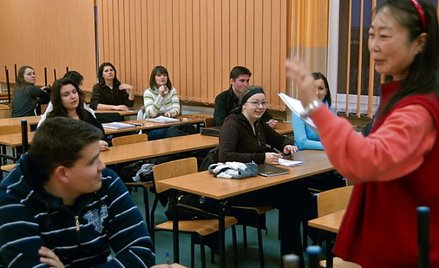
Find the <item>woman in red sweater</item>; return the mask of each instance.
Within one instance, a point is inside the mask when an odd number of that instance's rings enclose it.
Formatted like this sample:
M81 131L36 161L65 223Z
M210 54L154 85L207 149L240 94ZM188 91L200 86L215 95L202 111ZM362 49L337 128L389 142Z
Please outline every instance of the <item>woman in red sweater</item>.
M439 155L439 78L437 74L439 65L439 36L437 16L434 7L425 0L385 0L378 6L370 28L368 45L371 56L374 60L376 71L386 76L390 82L383 84L381 102L369 134L366 138L355 132L348 121L334 116L327 107L317 100L313 88L313 78L304 64L297 58L286 63L287 75L299 85L299 96L306 110L306 116L310 116L316 125L327 154L333 164L340 173L356 183L353 194L337 237L334 253L346 260L355 262L364 267L416 267L418 259L416 206L427 206L431 207L430 224L430 257L431 267L439 267L439 183L439 176L437 170Z

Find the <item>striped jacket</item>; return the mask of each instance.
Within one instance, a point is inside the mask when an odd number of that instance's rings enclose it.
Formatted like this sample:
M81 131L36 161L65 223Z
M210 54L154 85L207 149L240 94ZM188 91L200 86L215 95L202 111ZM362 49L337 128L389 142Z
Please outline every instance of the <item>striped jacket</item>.
M180 105L179 98L177 92L175 88L170 89L168 93L163 97L159 94L158 89L154 88L147 88L144 93L144 102L145 114L144 112L146 118L154 118L160 115L164 115L167 111L171 113L172 117L177 117L180 113Z
M18 163L16 168L3 180L0 186L0 266L17 267L47 267L39 262L38 248L45 246L54 251L66 267L146 267L155 264L155 258L152 241L148 233L142 217L138 209L134 204L127 190L122 182L113 171L106 168L103 172L103 181L101 189L94 193L80 196L73 208L63 205L62 200L48 193L33 183L37 169L33 167L29 155L25 154ZM114 254L111 258L111 249Z

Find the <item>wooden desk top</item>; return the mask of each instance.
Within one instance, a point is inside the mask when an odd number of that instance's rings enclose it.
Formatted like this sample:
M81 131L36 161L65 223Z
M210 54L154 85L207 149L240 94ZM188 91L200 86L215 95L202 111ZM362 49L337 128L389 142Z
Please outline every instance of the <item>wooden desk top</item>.
M120 122L129 124L134 123L139 123L143 126L133 126L132 128L116 129L112 129L104 128L105 134L109 135L110 134L122 133L127 132L143 130L147 130L167 127L180 124L191 123L196 124L203 123L208 118L212 118L212 115L202 114L189 114L185 115L181 115L177 117L180 121L179 122L165 123L160 123L152 122L144 120L130 120Z
M21 133L13 133L15 134L0 135L0 145L5 145L13 148L18 147L22 145L22 138ZM28 141L30 144L35 134L35 132L28 132Z
M107 151L101 152L100 157L103 162L107 165L139 160L179 153L211 148L219 145L219 141L218 137L206 136L199 134L191 135L181 136L157 140L136 143L112 147ZM0 170L9 171L16 165L12 164L10 165L2 166Z
M312 227L327 231L334 233L338 233L338 231L345 213L345 209L314 219L308 221L308 225Z
M157 140L142 142L131 144L112 147L107 151L101 152L100 156L102 161L106 164L113 164L151 158L173 154L192 151L214 147L218 145L219 141L218 137L204 136L200 134L181 136Z
M8 125L19 125L21 124L21 120L27 120L27 122L31 125L37 125L40 119L40 116L28 116L24 117L6 118L1 118L0 120L0 124L1 126Z
M293 133L293 129L291 123L281 122L280 121L275 129L279 134L284 135Z
M128 109L130 110L125 111L107 110L94 110L95 113L118 113L122 116L137 115L138 112L140 108L138 107L132 107Z
M271 177L264 177L260 176L252 177L240 180L236 180L216 178L207 171L168 179L158 182L166 187L205 196L219 200L250 192L291 181L317 174L332 170L334 169L327 157L324 151L302 151L294 154L294 160L301 160L306 161L302 165L290 168L286 167L290 170L289 174Z

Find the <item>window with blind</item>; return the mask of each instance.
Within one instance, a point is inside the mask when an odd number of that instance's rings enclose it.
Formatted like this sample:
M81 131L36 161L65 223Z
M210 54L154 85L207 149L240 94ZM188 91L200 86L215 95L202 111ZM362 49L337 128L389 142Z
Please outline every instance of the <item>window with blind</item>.
M338 70L337 108L338 111L347 112L351 115L372 117L376 110L379 100L379 95L380 85L383 79L374 69L373 60L369 58L368 43L368 31L371 23L373 12L381 0L362 0L358 1L340 1L339 43ZM437 7L437 0L430 1Z

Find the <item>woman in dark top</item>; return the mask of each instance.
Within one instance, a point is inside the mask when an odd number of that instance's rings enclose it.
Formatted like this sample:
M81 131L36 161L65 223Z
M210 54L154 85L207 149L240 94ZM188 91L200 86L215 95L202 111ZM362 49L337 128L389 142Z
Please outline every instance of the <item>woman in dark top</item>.
M12 105L12 117L17 117L38 115L35 109L39 103L48 103L49 99L49 96L43 88L40 88L34 85L36 81L35 72L33 68L29 66L23 66L19 68L17 75L17 79L13 94Z
M47 116L48 118L58 116L63 116L87 122L93 125L98 128L102 131L102 137L104 137L104 130L101 123L97 121L95 117L88 111L84 107L84 98L83 93L76 84L76 83L71 80L67 78L63 78L56 80L51 89L51 101L53 105L53 109ZM101 150L105 150L108 149L108 144L105 140L100 140Z
M241 96L240 101L240 105L235 112L228 116L224 121L220 132L219 161L223 162L228 161L250 162L253 161L259 164L265 163L272 164L277 164L282 154L271 152L267 148L267 144L286 154L294 153L298 148L292 145L293 141L286 137L279 134L260 119L267 108L267 102L263 88L256 86L250 86ZM311 197L304 183L300 180L260 190L235 197L229 200L231 205L252 206L264 206L268 205L279 209L279 221L281 244L281 255L292 253L302 257L302 251L300 229L300 224L301 220L306 218L305 213L309 204ZM240 215L235 215L239 220Z
M98 76L99 82L95 84L93 88L90 106L94 110L106 110L125 111L129 109L128 107L133 107L135 98L133 87L128 84L123 84L117 79L115 67L110 62L105 62L100 65L98 71Z

